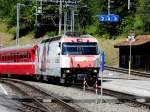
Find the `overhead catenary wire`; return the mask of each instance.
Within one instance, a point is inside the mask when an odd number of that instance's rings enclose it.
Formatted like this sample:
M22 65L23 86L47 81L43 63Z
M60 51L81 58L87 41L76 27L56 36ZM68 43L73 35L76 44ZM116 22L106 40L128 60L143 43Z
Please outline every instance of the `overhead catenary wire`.
M54 5L59 7L59 13L58 15L59 19L59 23L57 24L51 16L51 18L53 25L57 27L57 26L59 27L58 34L60 35L62 32L62 26L64 26L63 28L64 34L68 31L74 31L75 27L74 29L75 25L75 16L77 15L75 11L77 10L75 10L78 6L79 8L79 3L81 0L78 1L78 0L37 0L37 2L41 2L42 1L43 3L44 4L48 2L49 3L54 3L49 5L53 5L52 6ZM37 20L36 21L35 24L39 24L38 23L41 25L40 23L40 19L39 22L38 21L38 20ZM37 5L38 8L38 3L36 3ZM36 9L36 13L38 12ZM62 21L63 19L64 21L64 22ZM37 18L36 16L36 20L37 19ZM42 12L41 14L43 14ZM36 15L37 16L37 13Z

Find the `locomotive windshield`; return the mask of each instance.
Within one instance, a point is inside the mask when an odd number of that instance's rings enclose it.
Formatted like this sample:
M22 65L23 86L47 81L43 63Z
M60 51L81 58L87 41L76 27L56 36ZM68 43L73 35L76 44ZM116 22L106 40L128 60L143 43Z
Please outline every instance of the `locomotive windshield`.
M63 43L62 48L62 55L68 55L66 54L75 55L97 55L98 53L98 47L97 43Z

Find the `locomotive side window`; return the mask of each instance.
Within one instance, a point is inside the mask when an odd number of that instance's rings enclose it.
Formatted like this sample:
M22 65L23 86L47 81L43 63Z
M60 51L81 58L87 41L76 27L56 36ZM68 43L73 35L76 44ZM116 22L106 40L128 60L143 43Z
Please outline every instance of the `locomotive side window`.
M10 62L10 54L7 54L7 62Z
M19 53L9 53L1 55L0 56L0 62L4 63L17 62L21 62L23 58L22 59L22 55ZM29 55L29 57L30 57L30 56Z
M97 43L93 43L95 42L91 43L87 42L89 43L63 43L62 48L62 54L64 55L68 54L75 55L97 55L98 53L98 47Z
M2 62L2 55L0 53L0 62Z
M9 59L10 55L11 54L7 54L7 61L5 61L9 63L10 59L9 61L10 57Z
M0 55L0 63L1 61L1 53Z
M16 62L16 53L14 53L14 62Z
M2 63L4 60L4 56L2 54Z
M28 53L24 52L24 60L22 61L26 62L27 60L27 54Z
M0 55L0 62L2 62L2 55Z
M10 58L9 62L12 62L12 57L11 53L9 54Z
M6 56L4 54L3 59L4 63L5 61Z
M2 62L4 62L4 55L2 55Z
M28 62L32 61L31 58L31 53L29 52L27 53L28 57Z
M5 55L5 62L7 62L7 55Z
M19 60L19 53L16 53L16 62L20 61Z
M13 58L14 56L14 62L16 62L16 54L15 52Z

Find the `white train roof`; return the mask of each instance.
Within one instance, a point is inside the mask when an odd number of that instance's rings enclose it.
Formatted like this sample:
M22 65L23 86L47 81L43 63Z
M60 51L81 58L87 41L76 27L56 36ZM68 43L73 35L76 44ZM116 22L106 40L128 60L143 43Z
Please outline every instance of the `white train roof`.
M60 40L62 36L61 35L57 35L59 36L50 37L47 39L41 41L41 43L45 43L53 41Z
M32 48L34 46L32 45L31 45L27 44L29 45L19 46L13 46L2 48L0 48L0 52L1 51L14 50L25 49Z
M82 33L76 32L68 32L65 34L52 37L48 37L48 39L43 40L39 43L45 43L53 41L60 40L62 38L70 38L68 37L75 38L96 38L88 34L84 35L80 34Z

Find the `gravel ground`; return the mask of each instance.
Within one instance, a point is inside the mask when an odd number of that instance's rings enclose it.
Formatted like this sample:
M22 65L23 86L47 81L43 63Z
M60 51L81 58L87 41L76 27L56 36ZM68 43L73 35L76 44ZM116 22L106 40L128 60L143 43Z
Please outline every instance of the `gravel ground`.
M149 112L149 110L141 107L133 107L129 106L126 104L119 104L115 102L111 102L111 103L106 102L101 104L96 104L95 102L91 103L87 103L86 101L86 103L76 102L76 104L82 107L87 109L92 112ZM88 99L92 98L91 99L95 98L95 95L89 92L84 92L80 90L69 87L65 87L49 84L33 82L29 82L27 83L33 84L42 88L48 91L52 92L61 96L68 97L74 99L81 99L83 100ZM112 97L109 97L105 96L102 98L108 98L108 99ZM114 101L116 100L111 100Z
M97 104L91 103L93 104L86 104L82 105L84 104L78 104L81 106L85 108L89 108L87 109L90 110L92 112L149 112L149 110L144 108L135 107L131 107L127 105L123 104L115 104L109 103Z
M98 104L95 103L95 95L89 92L84 92L80 90L69 87L64 87L56 85L49 84L43 83L31 82L27 81L31 84L34 84L46 90L54 93L59 95L60 96L68 97L77 100L76 104L82 107L87 109L92 112L149 112L150 110L140 107L129 106L129 104L119 104L114 98L106 96L102 97L104 98L106 102L101 104L100 103ZM111 71L105 70L103 76L104 77L116 78L125 79L125 80L128 79L128 74L119 73ZM150 79L150 78L141 77L137 76L131 75L131 80L133 79L147 81L145 80L149 81ZM10 88L6 85L3 85L6 89L9 95L16 95L16 93ZM84 100L82 103L81 100ZM100 96L99 94L99 98L100 100ZM111 98L111 102L109 102L110 100ZM86 110L84 111L86 112ZM107 99L109 100L106 100Z

